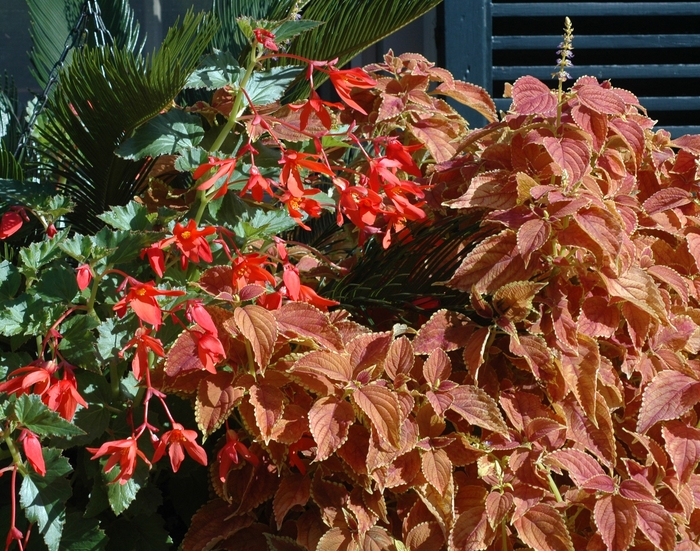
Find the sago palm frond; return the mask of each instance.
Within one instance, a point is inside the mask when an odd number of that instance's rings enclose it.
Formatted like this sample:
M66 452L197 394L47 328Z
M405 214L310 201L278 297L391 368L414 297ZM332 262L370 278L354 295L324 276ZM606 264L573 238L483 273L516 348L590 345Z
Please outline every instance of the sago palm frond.
M114 46L101 48L87 47L75 51L70 65L61 72L58 85L50 98L45 123L38 131L43 142L42 153L48 157L59 180L59 188L73 198L78 207L71 220L78 229L93 230L102 226L97 216L113 205L125 204L132 198L147 160L133 161L119 158L113 153L137 126L169 107L209 44L216 30L216 23L211 16L187 13L182 24L171 29L159 50L144 59L128 49Z

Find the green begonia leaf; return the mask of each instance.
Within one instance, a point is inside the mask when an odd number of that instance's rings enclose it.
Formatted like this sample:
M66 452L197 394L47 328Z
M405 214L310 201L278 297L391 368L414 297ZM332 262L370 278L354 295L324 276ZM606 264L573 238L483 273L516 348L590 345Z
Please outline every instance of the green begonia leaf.
M202 140L204 136L204 130L199 116L177 109L172 108L166 113L156 116L138 128L133 135L118 148L115 153L124 158L134 160L150 157L175 154L183 150L197 146Z
M4 300L9 299L15 296L19 289L22 278L16 267L6 260L0 262L0 300Z
M275 67L267 71L261 72L254 72L245 87L247 93L254 105L265 105L280 100L287 89L301 72L304 68L292 66L286 67Z
M150 230L152 227L152 219L156 214L149 215L146 205L132 201L124 206L113 206L111 210L100 215L98 217L112 227L119 230Z
M109 540L108 536L99 527L98 521L94 519L84 518L80 513L74 512L67 515L65 524L60 544L59 551L103 551Z
M184 88L204 88L208 90L213 90L221 88L227 85L233 85L238 83L246 71L241 68L236 59L230 52L215 50L214 53L208 55L203 58L198 68L189 78Z
M71 495L71 488L70 483L65 477L72 469L67 459L61 456L61 450L48 448L43 448L43 454L47 472L44 477L31 470L22 483L19 493L20 503L28 520L38 525L38 530L50 551L58 551L65 520L65 503Z
M64 419L57 413L49 409L41 400L41 396L24 394L16 399L13 410L15 418L22 426L41 436L53 435L58 436L68 436L85 434L82 430Z
M75 270L65 266L54 266L41 273L41 277L36 284L36 292L45 300L49 302L62 301L69 304L73 302L80 292L77 283Z

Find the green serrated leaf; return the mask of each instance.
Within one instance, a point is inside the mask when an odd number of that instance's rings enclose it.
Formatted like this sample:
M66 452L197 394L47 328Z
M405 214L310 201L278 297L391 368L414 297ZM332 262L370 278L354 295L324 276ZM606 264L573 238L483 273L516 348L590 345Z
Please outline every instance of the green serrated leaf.
M101 368L95 355L93 346L95 339L93 331L99 324L99 321L94 317L90 315L74 315L67 320L60 327L60 333L64 336L59 345L59 350L63 351L63 356L72 364L94 371L101 372Z
M267 71L253 73L245 88L251 100L254 105L265 105L280 100L283 96L286 90L303 70L301 67L288 66L286 67L275 67Z
M78 234L74 234L64 240L62 247L65 252L77 260L82 261L90 256L93 247L89 236Z
M181 156L175 160L175 169L181 172L192 172L201 165L208 162L208 152L200 147L195 147L197 148L188 149L181 152Z
M185 86L187 88L214 90L229 85L237 84L241 79L246 70L241 68L236 59L230 52L225 51L215 50L214 53L208 55L203 58L198 68L189 78Z
M94 519L85 518L78 512L68 513L61 540L59 551L100 551L104 550L109 540L108 536L99 527L98 521Z
M23 325L26 311L28 306L27 302L29 297L26 295L20 295L19 297L5 302L0 310L0 334L9 337L22 333L24 328Z
M60 243L68 236L68 230L62 230L52 238L33 243L29 246L21 249L19 255L25 267L30 270L30 275L33 277L37 270L52 260L59 256L61 251L59 247Z
M153 215L149 215L148 210L146 206L135 201L132 201L124 206L113 206L111 210L100 215L98 217L112 227L119 230L142 230L147 231L152 228L152 221Z
M71 423L65 420L57 413L49 409L41 400L41 396L24 394L16 399L13 409L15 418L19 424L37 434L43 436L51 435L60 436L71 436L85 434L82 430Z
M248 239L275 235L292 228L296 226L296 222L291 218L286 210L277 209L266 211L260 208L250 206L234 194L227 194L220 202L212 201L209 205L209 212L213 219L228 226L239 236L244 236Z
M72 269L65 266L54 266L41 273L41 277L36 284L35 291L45 300L49 302L60 301L70 304L74 301L79 294L79 290L76 278L76 272Z
M176 154L183 150L197 146L202 140L204 136L204 130L199 116L177 109L170 109L169 111L153 118L138 128L131 137L118 148L115 153L121 157L132 160L138 160L147 157L156 157L162 155L171 155Z
M61 450L50 448L43 448L43 455L47 471L43 477L31 470L24 478L19 492L21 505L28 520L37 524L40 533L50 551L58 551L65 520L65 503L71 495L71 484L65 477L72 469L67 459L61 456Z
M98 326L97 331L98 335L96 346L99 359L105 363L116 358L119 352L124 348L131 337L135 328L131 322L127 320L120 320L113 318L108 318Z
M279 42L290 39L325 23L321 21L301 20L291 20L283 22L280 26L273 30L275 37L275 41L279 43Z
M139 255L141 250L163 237L162 233L155 232L143 233L135 233L128 231L115 231L108 228L102 228L93 238L93 244L97 252L106 254L105 260L108 264L115 265L132 261L136 259Z
M133 476L122 485L121 482L111 483L119 475L119 469L117 465L108 473L103 473L107 483L107 493L110 506L115 515L119 515L130 507L147 478L148 474L148 466L139 459ZM101 461L103 468L107 461L104 457Z
M16 267L6 260L3 260L0 264L0 300L10 299L15 296L19 289L22 279L22 277L19 271Z

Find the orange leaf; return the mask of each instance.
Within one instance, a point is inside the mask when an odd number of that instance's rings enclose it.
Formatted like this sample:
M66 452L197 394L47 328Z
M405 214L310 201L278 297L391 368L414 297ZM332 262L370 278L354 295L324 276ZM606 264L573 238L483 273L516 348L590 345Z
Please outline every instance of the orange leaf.
M355 415L351 404L334 396L328 396L320 399L311 406L308 415L310 430L317 444L316 461L324 461L347 441L350 427L355 422Z
M688 284L685 278L683 277L675 270L666 266L660 265L655 265L647 267L647 272L659 281L666 284L674 290L682 298L684 302L688 302L689 294Z
M610 120L610 128L621 137L628 147L630 152L634 154L637 166L640 164L644 153L645 141L644 131L639 124L630 120L624 120L620 118L615 118Z
M599 151L605 142L608 130L607 117L588 108L582 105L577 105L571 109L572 116L577 125L584 131L590 135L593 141L593 147L595 151Z
M563 352L561 356L561 371L568 388L572 391L582 408L591 419L595 419L598 372L601 360L597 341L589 336L578 334L578 349L575 353Z
M688 191L681 188L674 187L660 190L655 193L644 202L643 206L647 213L651 215L670 209L682 206L692 202L693 200Z
M307 338L324 348L336 351L343 351L343 342L337 329L332 326L327 315L308 303L293 301L285 304L273 313L277 320L279 331L288 337L298 336Z
M234 318L236 325L241 333L251 344L256 362L260 368L262 373L267 366L271 357L277 337L277 326L275 318L272 313L260 306L254 305L245 305L247 306L237 308L234 312Z
M653 545L658 549L662 551L673 551L674 549L679 549L676 545L676 531L674 522L672 517L661 505L651 502L636 503L638 528Z
M601 465L593 457L582 451L574 449L563 449L554 451L546 456L545 464L554 466L568 471L571 479L577 487L582 487L586 481L594 477L605 473Z
M393 333L389 331L380 333L378 332L359 335L346 344L346 350L350 355L350 363L353 369L353 378L357 377L360 372L368 368L382 365L387 354L390 345L392 341Z
M470 508L464 511L457 519L452 530L451 538L455 549L466 550L477 550L486 549L494 538L495 533L493 529L490 525L485 511L483 506Z
M325 350L317 350L308 353L297 360L294 364L292 371L299 371L323 375L335 381L348 382L352 379L353 371L348 354L341 354Z
M529 220L524 223L518 228L517 237L517 244L518 250L523 257L526 267L533 253L540 249L547 241L551 233L550 223L538 218L537 219Z
M195 405L195 417L198 425L203 435L203 441L223 424L233 409L244 396L246 390L242 387L233 387L233 373L223 371L216 374L209 374L199 382Z
M570 138L565 138L545 137L543 140L543 145L552 158L554 162L562 171L566 170L566 179L567 187L570 187L579 182L584 175L590 170L590 152L586 143L582 140L578 140Z
M413 344L406 336L402 336L392 342L387 353L385 361L385 371L398 387L397 380L398 375L408 376L412 369L414 364L414 353Z
M440 449L435 450L431 448L422 453L422 458L421 469L426 479L436 490L442 494L446 492L452 477L452 464L447 454L444 450Z
M567 528L561 516L553 507L543 504L538 504L528 510L513 523L521 540L536 551L573 551L573 544Z
M480 174L472 178L466 193L460 197L445 203L451 208L457 209L468 208L486 208L494 210L504 210L516 206L518 196L517 189L517 181L509 177L511 173L505 170L496 170Z
M443 548L444 540L444 536L438 522L428 522L426 521L414 526L405 537L404 541L407 548L413 551L432 551Z
M435 349L430 355L423 365L423 375L426 381L432 387L437 387L440 383L449 377L451 373L451 362L445 351L441 349Z
M665 370L657 374L644 390L638 418L637 432L644 433L655 424L660 421L670 420L678 418L700 401L700 382L680 372Z
M607 466L612 467L616 460L616 453L612 422L607 404L599 393L596 396L595 419L590 419L571 395L560 401L566 419L567 429L567 438L579 444L593 453Z
M352 398L355 403L366 415L380 437L386 440L392 447L398 447L400 440L400 428L403 418L396 394L384 387L372 384L357 389L352 393Z
M233 286L233 268L230 266L214 266L202 273L198 283L202 290L211 295L222 300L233 301L236 292Z
M617 115L623 115L627 109L625 103L614 91L602 87L598 85L587 84L577 88L577 95L580 102L592 110L600 114Z
M497 120L496 109L494 102L486 90L476 85L462 81L451 80L451 81L441 83L433 92L438 93L452 98L461 103L470 107L483 115L489 122L493 122Z
M502 493L498 491L493 491L487 496L486 503L486 510L488 521L492 528L494 528L506 519L509 512L513 505L513 495L510 493Z
M609 337L613 335L617 329L620 321L620 315L618 307L614 305L610 305L607 299L597 296L593 296L585 299L581 308L577 324L578 330L581 333L593 337Z
M320 539L316 548L316 551L345 551L354 547L352 536L347 528L343 527L335 527L326 532Z
M521 321L528 316L532 308L532 302L537 293L546 286L546 284L527 281L513 281L500 288L493 294L492 303L497 312L505 318L514 322Z
M223 499L214 499L200 508L191 519L189 529L183 541L182 546L183 551L199 551L206 548L210 548L213 544L226 538L253 524L254 520L252 516L232 516L233 510Z
M250 391L250 403L254 406L254 410L256 423L266 444L269 442L275 425L282 417L285 405L285 397L283 392L275 386L264 384L251 386Z
M621 246L622 230L619 220L606 210L595 207L582 209L575 213L573 217L579 225L602 249L604 255L610 263L614 262Z
M448 352L466 346L475 326L473 322L462 314L445 310L440 310L433 314L429 320L421 327L413 341L413 345L416 354L429 354L438 348Z
M618 495L604 495L596 501L594 509L594 519L599 532L607 547L608 551L626 551L633 541L637 525L637 510L632 502Z
M285 517L289 510L298 505L305 506L310 496L311 479L307 476L300 473L288 473L282 479L273 500L273 509L278 531L280 530Z
M178 337L167 353L165 367L165 372L168 377L176 377L194 371L203 371L202 375L206 374L205 368L199 359L197 345L189 331L183 331Z
M483 390L477 387L468 385L461 385L449 392L453 398L453 403L449 408L461 415L467 421L472 424L498 433L507 434L508 430L506 425L495 401Z
M670 457L675 469L678 480L683 484L687 483L694 472L700 460L700 430L689 426L684 423L677 421L669 421L662 429L662 434L666 444L665 448Z
M621 298L630 302L639 308L647 312L664 323L668 323L668 319L666 315L666 307L657 286L652 278L641 268L634 266L616 278L607 277L603 272L600 275L608 291L611 296Z
M525 76L520 78L514 83L512 91L513 104L512 111L519 114L540 114L546 116L551 116L556 114L557 99L553 92L543 83L537 79L531 76Z

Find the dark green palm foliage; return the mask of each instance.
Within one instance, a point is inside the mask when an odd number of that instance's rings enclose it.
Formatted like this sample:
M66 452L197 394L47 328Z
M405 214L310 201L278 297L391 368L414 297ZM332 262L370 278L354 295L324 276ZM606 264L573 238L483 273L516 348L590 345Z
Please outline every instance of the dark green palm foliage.
M19 164L15 159L12 153L15 149L17 145L21 131L21 126L19 116L19 107L17 90L13 80L6 75L3 80L0 90L0 178L11 179L21 179L22 175L22 170Z
M270 20L285 19L296 4L298 0L213 0L212 10L220 22L220 28L212 43L212 47L217 49L231 52L234 56L239 57L249 43L236 23L237 17L246 16L259 20Z
M77 205L76 215L68 219L77 230L94 231L104 224L96 217L111 206L126 204L137 192L147 161L131 161L115 156L114 151L139 125L168 107L184 85L189 74L194 70L216 31L216 21L209 15L194 15L188 12L181 26L175 25L169 32L159 50L144 58L124 47L85 47L74 52L71 64L60 73L59 83L50 99L46 114L46 123L38 130L43 144L41 149L56 176L60 178L59 188L71 196Z
M469 312L469 294L439 285L451 278L471 248L468 244L474 242L474 236L479 230L480 219L475 216L451 216L424 225L411 227L411 232L404 234L385 250L377 240L369 240L346 276L329 284L322 289L323 296L339 301L342 307L352 312L356 321L365 322L383 329L383 322L395 323L397 314L404 317L403 321L411 325L419 314L429 314L438 308ZM435 304L430 304L430 299L436 299Z

